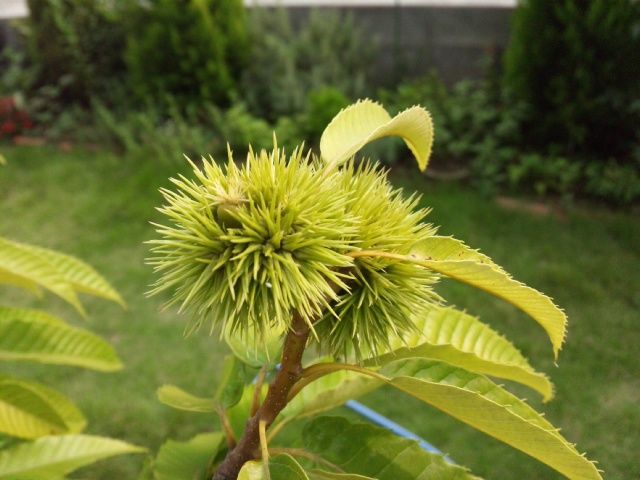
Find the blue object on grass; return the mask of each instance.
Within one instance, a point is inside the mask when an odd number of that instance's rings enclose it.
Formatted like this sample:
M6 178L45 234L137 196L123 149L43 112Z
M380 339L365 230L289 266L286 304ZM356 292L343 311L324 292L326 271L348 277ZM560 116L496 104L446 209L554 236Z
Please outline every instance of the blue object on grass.
M414 433L410 431L377 412L354 400L350 400L346 402L345 406L373 423L378 425L392 432L401 437L417 441L421 448L431 453L443 456L444 460L451 464L455 464L451 458L435 447Z

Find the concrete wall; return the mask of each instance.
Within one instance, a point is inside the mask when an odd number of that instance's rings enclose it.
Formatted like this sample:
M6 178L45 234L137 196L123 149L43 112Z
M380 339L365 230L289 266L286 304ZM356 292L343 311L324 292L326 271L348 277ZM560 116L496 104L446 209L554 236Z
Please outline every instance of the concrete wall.
M444 80L450 83L466 78L478 78L485 72L484 61L499 53L505 48L509 40L511 8L491 8L483 7L465 8L443 7L404 7L364 7L324 8L320 11L336 11L343 15L352 15L358 25L371 34L372 40L377 42L380 50L377 66L385 80L394 81L427 73L436 70ZM290 15L299 29L303 26L312 9L303 7L289 7Z
M336 11L343 15L352 14L357 24L370 33L372 41L378 42L380 54L376 62L376 69L383 83L394 83L403 79L424 74L435 69L448 84L466 78L478 78L484 73L483 60L503 50L508 42L510 21L513 8L492 6L474 7L465 6L447 7L417 5L419 1L395 0L400 6L390 6L390 1L385 0L384 4L373 6L362 6L372 2L364 1L357 6L337 7L321 7L320 12ZM317 7L287 6L294 23L301 29L311 10ZM11 33L7 22L0 20L0 49L7 44L15 46L16 38ZM506 3L511 0L499 0Z
M0 53L5 47L18 48L19 45L18 37L15 30L11 27L10 22L6 20L0 19Z
M24 17L28 15L28 8L25 0L0 0L0 19L8 19L19 18Z

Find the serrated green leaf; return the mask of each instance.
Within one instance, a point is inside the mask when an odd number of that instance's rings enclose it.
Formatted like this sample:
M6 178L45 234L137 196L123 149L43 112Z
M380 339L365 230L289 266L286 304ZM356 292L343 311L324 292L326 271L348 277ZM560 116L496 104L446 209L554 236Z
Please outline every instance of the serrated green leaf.
M396 337L390 341L390 352L367 361L366 365L382 365L401 358L422 357L440 360L472 372L507 379L524 384L540 392L546 402L553 397L553 387L547 376L534 370L526 359L512 343L475 317L450 307L434 307L428 314L413 321L416 327L416 331L410 331L401 338Z
M0 237L0 283L8 284L33 290L39 286L50 291L74 306L84 316L84 310L77 297L73 287L56 268L40 256L32 251L29 246Z
M544 417L524 402L483 376L440 362L421 359L396 360L382 368L380 373L387 383L425 402L491 436L537 459L571 479L590 480L601 480L601 476L593 463L580 454Z
M27 248L40 256L49 263L62 275L65 280L71 284L76 291L111 300L125 307L126 304L118 293L103 276L98 273L93 267L81 260L72 256L48 249L31 245L22 244L23 248Z
M551 299L538 291L515 280L500 267L493 262L486 256L468 247L462 242L452 238L434 236L417 244L408 259L453 279L457 280L483 290L510 303L535 319L546 331L551 341L556 358L564 340L567 320L563 311L555 305Z
M426 168L433 144L433 125L430 114L424 109L418 106L411 107L392 118L381 105L370 100L362 100L344 109L336 115L323 132L320 142L321 157L329 168L338 166L353 156L364 146L374 140L389 136L397 136L403 139L415 157L421 171Z
M174 385L164 385L157 389L158 400L162 403L176 409L185 411L207 413L216 411L216 401L212 398L200 397L193 395Z
M283 454L269 458L269 465L270 480L309 480L304 470L294 458L287 454ZM238 480L267 480L262 461L250 461L245 463L238 476Z
M548 421L525 402L519 399L485 377L438 361L418 358L397 360L386 365L378 372L354 365L327 364L321 366L324 373L346 369L361 373L399 389L427 403L493 437L537 459L571 479L590 480L601 480L601 476L593 463L575 449Z
M43 437L31 442L23 443L0 452L0 480L56 480L77 469L103 459L118 455L143 452L144 449L121 441L102 437L83 435L65 435L63 436Z
M235 356L245 364L252 367L259 368L263 366L272 367L279 363L282 344L283 331L273 329L265 333L262 341L258 341L247 331L243 336L236 332L231 332L228 328L224 333L224 338L227 344Z
M282 417L287 418L295 417L300 418L317 414L341 406L347 401L364 395L381 386L380 382L363 376L357 373L341 370L324 376L306 386L290 401L281 413Z
M429 453L421 448L416 441L402 438L386 430L369 424L353 423L342 417L320 417L309 422L304 429L303 438L306 449L335 465L345 472L383 480L466 480L477 479L464 468L447 463L442 456ZM325 478L342 478L334 476Z
M218 431L212 433L200 434L185 442L181 442L170 440L163 444L158 453L154 471L156 480L192 480L210 478L212 464L218 452L223 446L224 435Z
M3 376L0 376L0 432L16 437L26 439L31 439L54 434L77 433L82 431L86 425L86 421L82 414L69 399L56 391L39 384Z
M68 365L103 371L115 371L121 369L122 365L112 346L96 335L86 330L73 327L54 317L44 313L31 310L0 308L0 360L19 361L30 361L42 363Z

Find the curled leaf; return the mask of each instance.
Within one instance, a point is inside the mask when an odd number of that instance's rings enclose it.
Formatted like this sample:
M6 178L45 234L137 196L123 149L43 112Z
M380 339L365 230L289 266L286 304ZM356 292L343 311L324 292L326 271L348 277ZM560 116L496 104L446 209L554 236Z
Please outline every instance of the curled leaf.
M336 115L323 132L320 142L321 157L330 169L340 165L353 156L368 143L381 138L391 136L397 136L403 139L415 157L421 172L426 168L433 144L433 123L430 115L424 108L417 106L411 107L392 118L381 105L367 99L358 102L344 109Z

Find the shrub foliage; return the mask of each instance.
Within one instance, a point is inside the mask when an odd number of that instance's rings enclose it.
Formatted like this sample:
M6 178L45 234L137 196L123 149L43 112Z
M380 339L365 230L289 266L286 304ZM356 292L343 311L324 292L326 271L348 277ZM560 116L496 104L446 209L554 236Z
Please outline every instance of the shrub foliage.
M93 0L28 0L30 15L26 28L26 42L29 54L29 59L35 68L35 81L31 88L54 85L60 88L57 100L66 104L80 102L86 105L91 97L104 95L111 85L122 78L124 67L122 55L125 37L125 31L119 17L102 2Z
M539 148L557 144L563 153L604 160L613 156L629 162L629 152L638 140L638 125L640 121L640 4L633 0L524 0L518 8L514 16L512 40L505 57L506 85L516 98L527 103L526 141Z
M125 57L134 90L143 98L162 99L165 94L179 98L182 103L209 101L227 103L236 90L236 83L248 49L243 5L241 0L189 0L177 2L172 0L152 0L141 7L137 5L129 7L132 16L128 33Z

